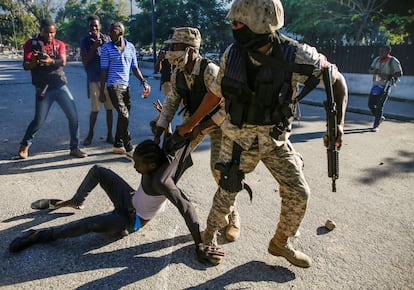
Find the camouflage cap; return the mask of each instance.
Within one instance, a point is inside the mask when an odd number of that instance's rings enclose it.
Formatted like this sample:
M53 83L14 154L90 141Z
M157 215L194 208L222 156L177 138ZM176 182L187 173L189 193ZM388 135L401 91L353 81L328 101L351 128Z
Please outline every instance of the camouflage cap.
M283 27L284 23L284 11L280 0L235 0L232 5L227 17L229 20L241 22L248 26L254 33L261 34L271 33Z
M176 28L172 37L164 42L165 43L169 44L178 43L182 43L187 44L194 47L199 48L201 43L201 35L198 29L197 28L187 27L180 27Z

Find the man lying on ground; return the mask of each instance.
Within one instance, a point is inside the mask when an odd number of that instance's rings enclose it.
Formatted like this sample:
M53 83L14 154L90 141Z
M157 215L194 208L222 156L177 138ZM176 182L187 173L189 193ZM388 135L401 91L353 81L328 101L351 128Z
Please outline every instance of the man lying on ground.
M145 225L164 208L166 200L170 200L177 208L183 217L195 243L197 259L202 262L206 261L210 262L222 254L217 247L204 247L201 239L199 222L194 207L181 189L176 186L178 180L177 175L172 174L170 162L163 150L153 140L146 140L139 144L135 149L133 156L135 170L142 175L141 184L136 191L124 180L111 170L101 166L95 165L91 168L72 198L65 201L54 200L53 208L70 207L82 210L84 201L91 191L99 184L104 190L116 208L111 212L85 218L62 225L48 228L27 231L21 236L14 239L9 246L10 252L18 252L31 246L36 243L45 243L59 239L80 236L91 232L113 234L124 236L136 231Z

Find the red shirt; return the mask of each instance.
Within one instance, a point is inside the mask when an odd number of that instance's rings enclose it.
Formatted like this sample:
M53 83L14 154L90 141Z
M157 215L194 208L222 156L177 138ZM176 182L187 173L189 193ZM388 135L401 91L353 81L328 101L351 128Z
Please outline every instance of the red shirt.
M65 45L62 41L54 39L52 43L45 43L44 46L46 51L50 56L54 55L56 59L60 57L57 56L61 55L65 55L66 53ZM25 43L24 48L24 60L29 60L33 54L32 39L30 39Z

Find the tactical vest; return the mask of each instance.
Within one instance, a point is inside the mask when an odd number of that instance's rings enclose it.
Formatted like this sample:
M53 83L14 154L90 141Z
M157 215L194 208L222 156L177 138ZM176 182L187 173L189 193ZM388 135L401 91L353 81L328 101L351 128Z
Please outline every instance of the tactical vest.
M185 110L192 116L200 105L203 99L207 92L207 89L204 82L204 72L206 68L211 61L206 59L202 59L200 67L200 71L199 75L195 77L194 83L192 87L188 88L184 74L184 72L178 70L176 77L176 88L177 92L182 98ZM209 119L215 113L219 110L219 106L209 114L201 121Z
M57 88L62 86L66 84L67 80L62 66L48 65L50 66L37 66L31 70L32 80L32 84L37 87L44 88L47 83L50 88ZM35 38L31 40L32 42L32 52L41 52L45 54L47 53L45 47L44 42L38 39L39 38ZM56 42L56 45L54 45L52 51L49 56L55 60L59 51L59 42Z
M287 128L294 114L295 105L294 103L292 85L292 72L298 72L309 76L313 70L313 66L294 64L297 47L291 40L285 40L279 45L274 45L271 56L262 56L266 58L278 59L281 65L272 65L268 62L261 61L262 66L255 66L251 61L246 49L234 44L230 49L221 86L223 95L225 99L225 110L230 116L231 123L240 127L244 124L259 125L277 125L280 127Z

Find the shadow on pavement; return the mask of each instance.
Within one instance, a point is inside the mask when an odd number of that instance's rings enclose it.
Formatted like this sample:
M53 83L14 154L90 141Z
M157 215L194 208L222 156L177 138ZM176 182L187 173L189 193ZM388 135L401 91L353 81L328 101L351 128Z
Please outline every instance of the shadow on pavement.
M89 157L96 156L100 156L103 158L97 159L87 158L75 160L82 160L82 162L78 162L69 164L65 163L61 163L70 159L75 159L67 154L61 155L54 155L49 158L37 158L33 157L26 159L11 160L9 163L4 163L2 166L2 170L0 170L0 175L22 174L45 171L68 168L74 167L78 167L86 165L91 165L114 162L122 162L129 163L131 162L127 157L119 155L115 155L111 152L103 152L105 153L93 154L89 155ZM109 156L113 158L104 158L105 156ZM56 163L53 166L52 163Z
M321 227L318 227L316 231L317 235L324 235L330 232L332 232L324 226L319 226Z
M98 278L83 285L76 285L77 289L118 289L155 275L172 264L184 264L195 270L203 271L212 266L200 263L195 258L194 244L189 234L108 252L93 253L92 251L103 247L120 239L109 235L91 233L78 237L59 240L46 244L37 244L17 254L9 253L6 246L2 259L4 263L3 273L0 285L5 286L11 286L21 283L63 275L82 273L102 269L122 269L102 278ZM287 268L269 265L258 261L253 261L232 269L216 278L194 287L187 289L222 289L227 285L243 282L252 282L267 281L279 283L283 283L296 279L295 274ZM15 236L16 232L28 229L57 218L69 216L74 213L53 213L45 214L45 211L36 211L7 219L1 222L7 223L25 219L33 219L30 221L0 232L0 238L8 245ZM151 257L145 254L162 250L162 255ZM168 248L191 242L174 251L167 250ZM91 278L95 274L91 273Z
M293 134L288 138L290 139L292 143L301 143L309 141L315 139L322 139L324 134L323 130L319 132L301 133L297 134Z
M362 171L361 178L359 178L359 182L365 184L373 184L382 180L387 177L400 174L402 172L414 172L414 152L410 151L399 151L397 157L389 157L380 162L376 167L372 168L367 168Z
M34 219L32 220L43 218L43 221L50 221L50 220L62 217L66 217L75 214L73 213L51 213L47 214L48 210L39 210L41 211L37 211L9 218L1 222L6 223L7 223L20 220L23 219ZM32 225L28 227L32 227L34 225ZM36 225L40 224L41 223L37 223ZM2 233L1 230L0 233Z
M17 284L62 275L74 273L84 273L90 271L102 269L123 269L101 279L97 279L83 285L77 286L77 289L118 289L156 274L171 264L184 264L195 270L205 270L208 266L196 261L191 235L184 235L109 252L93 253L89 251L102 247L117 240L117 239L99 234L89 234L80 237L55 241L49 244L38 244L17 254L11 254L7 253L3 255L3 261L7 260L8 273L0 284L4 286ZM176 250L156 257L140 256L181 244L191 242L192 243Z
M372 132L371 128L361 128L357 129L345 129L344 132L345 136L347 134L358 134Z
M234 268L227 272L221 275L216 278L199 285L190 288L186 288L186 290L194 289L223 289L227 286L235 283L248 282L254 282L267 281L279 283L285 283L293 280L296 278L295 273L286 268L279 266L272 266L268 265L263 262L259 261L252 261L238 267Z

